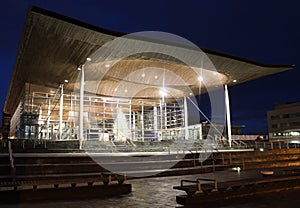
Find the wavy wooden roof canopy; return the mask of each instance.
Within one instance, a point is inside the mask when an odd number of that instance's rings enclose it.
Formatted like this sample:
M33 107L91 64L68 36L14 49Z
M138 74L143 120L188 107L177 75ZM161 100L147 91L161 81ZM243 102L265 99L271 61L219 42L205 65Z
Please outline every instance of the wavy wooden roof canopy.
M29 10L20 44L4 108L5 113L14 113L19 102L21 93L24 88L24 83L30 83L41 86L42 90L46 91L50 88L56 88L66 80L70 80L67 90L74 90L78 81L79 73L77 69L78 65L86 62L86 58L90 56L102 46L108 42L126 34L111 31L91 25L82 22L71 18L36 7L31 7ZM141 53L126 57L125 59L120 60L103 73L99 69L105 69L104 65L111 64L104 62L91 62L89 68L91 73L87 73L85 78L86 84L85 90L90 93L105 96L117 96L143 98L156 98L161 96L159 90L163 83L171 97L177 97L188 96L189 90L196 94L199 90L199 80L194 71L200 69L195 69L170 56L157 53ZM217 71L212 70L208 68L203 68L203 78L206 79L205 88L216 85L211 78L218 78L222 84L228 84L229 86L287 70L293 68L293 65L273 65L263 64L241 58L204 49L204 51L213 64ZM184 46L166 42L162 44L178 48L184 48ZM126 92L132 91L135 93L126 96ZM94 89L90 89L89 83L92 83ZM237 79L237 83L232 81Z

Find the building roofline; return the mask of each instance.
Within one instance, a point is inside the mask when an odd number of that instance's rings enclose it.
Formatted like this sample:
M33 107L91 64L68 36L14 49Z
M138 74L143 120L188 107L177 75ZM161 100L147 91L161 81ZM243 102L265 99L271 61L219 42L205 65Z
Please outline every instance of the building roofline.
M30 11L45 15L76 25L82 27L98 32L113 36L118 37L125 35L128 35L128 33L120 32L107 29L87 23L58 13L51 11L35 6L30 6L29 11L30 13ZM296 64L267 64L251 60L247 58L237 56L209 49L203 48L201 48L202 51L209 54L220 56L252 64L263 67L278 68L294 68Z

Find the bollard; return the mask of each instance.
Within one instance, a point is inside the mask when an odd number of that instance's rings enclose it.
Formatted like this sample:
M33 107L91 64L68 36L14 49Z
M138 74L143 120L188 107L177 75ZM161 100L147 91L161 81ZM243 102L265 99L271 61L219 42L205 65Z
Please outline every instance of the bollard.
M273 142L271 142L271 150L273 150Z
M279 142L279 149L281 149L281 142Z

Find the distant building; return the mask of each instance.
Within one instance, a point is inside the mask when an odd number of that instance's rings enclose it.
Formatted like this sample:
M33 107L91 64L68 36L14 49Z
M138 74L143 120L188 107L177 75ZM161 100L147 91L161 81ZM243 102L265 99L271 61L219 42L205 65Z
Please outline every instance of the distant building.
M268 122L269 138L272 140L278 140L287 139L291 140L300 139L300 102L296 102L298 103L286 103L278 104L276 105L274 110L268 112Z

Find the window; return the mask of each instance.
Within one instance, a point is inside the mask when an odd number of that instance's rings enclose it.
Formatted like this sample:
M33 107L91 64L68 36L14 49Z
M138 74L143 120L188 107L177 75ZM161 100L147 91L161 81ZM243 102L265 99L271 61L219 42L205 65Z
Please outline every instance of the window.
M286 114L282 115L282 118L289 118L290 117L289 114Z
M277 129L277 124L273 124L272 127L272 129Z
M278 115L272 115L271 118L271 120L279 119L281 117Z

